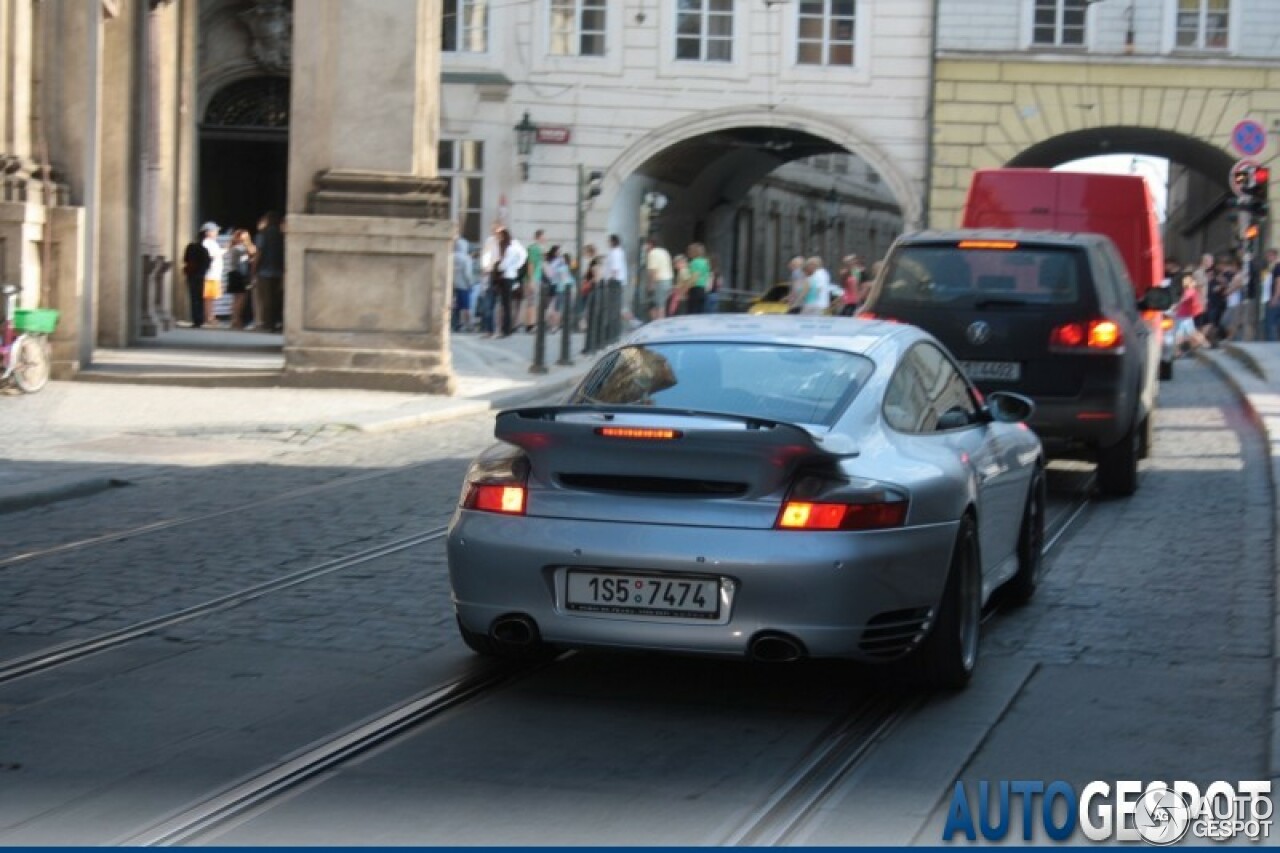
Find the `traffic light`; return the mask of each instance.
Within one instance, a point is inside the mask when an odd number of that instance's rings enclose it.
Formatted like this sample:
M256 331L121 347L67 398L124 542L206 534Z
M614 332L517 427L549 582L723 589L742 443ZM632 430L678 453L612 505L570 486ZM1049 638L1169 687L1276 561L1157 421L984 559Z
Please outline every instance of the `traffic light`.
M595 198L601 194L604 174L602 171L590 171L588 178L588 182L585 196L587 200Z
M1268 210L1268 189L1270 177L1270 170L1268 166L1250 165L1234 175L1241 197L1242 207L1259 217L1266 217Z

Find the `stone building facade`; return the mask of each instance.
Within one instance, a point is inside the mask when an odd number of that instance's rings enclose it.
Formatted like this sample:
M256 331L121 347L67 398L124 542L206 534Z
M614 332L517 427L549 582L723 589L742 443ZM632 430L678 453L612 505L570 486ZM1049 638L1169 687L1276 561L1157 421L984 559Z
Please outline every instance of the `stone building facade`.
M1049 167L1096 154L1141 154L1169 158L1173 180L1165 253L1186 260L1201 251L1229 248L1232 240L1228 209L1230 167L1242 156L1231 144L1232 129L1243 119L1254 119L1274 133L1263 159L1275 155L1280 121L1280 2L1254 0L939 0L936 102L930 165L930 223L942 227L957 224L971 173L976 168L1007 165Z

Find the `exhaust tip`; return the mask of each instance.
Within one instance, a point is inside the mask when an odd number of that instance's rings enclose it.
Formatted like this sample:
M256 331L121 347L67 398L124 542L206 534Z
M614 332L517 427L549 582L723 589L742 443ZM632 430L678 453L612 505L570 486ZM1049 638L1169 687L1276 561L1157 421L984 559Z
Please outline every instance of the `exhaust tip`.
M540 635L536 624L532 618L523 614L512 614L497 618L490 628L490 636L496 642L505 646L516 647L527 647L535 645L540 641Z
M755 661L771 663L784 663L797 661L807 656L807 652L803 644L797 639L789 635L779 632L762 632L754 637L749 645L749 657Z

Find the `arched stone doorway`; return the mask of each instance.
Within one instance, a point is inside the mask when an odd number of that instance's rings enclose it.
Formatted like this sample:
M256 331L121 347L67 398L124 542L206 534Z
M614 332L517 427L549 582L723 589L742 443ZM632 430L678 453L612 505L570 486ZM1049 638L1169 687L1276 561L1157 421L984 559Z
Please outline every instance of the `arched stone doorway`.
M200 126L199 204L197 210L201 221L214 220L224 228L244 227L253 229L261 215L269 210L284 211L287 198L288 142L290 83L286 76L260 76L236 81L225 86L211 98Z
M626 235L652 233L675 254L692 241L705 243L732 290L758 292L784 276L787 258L797 254L822 256L833 273L844 253L875 257L895 235L918 219L921 201L911 180L897 168L896 163L839 120L793 110L749 111L729 109L702 113L695 119L656 129L626 149L606 178L602 204L589 215L597 229ZM654 222L645 200L657 191L667 201Z

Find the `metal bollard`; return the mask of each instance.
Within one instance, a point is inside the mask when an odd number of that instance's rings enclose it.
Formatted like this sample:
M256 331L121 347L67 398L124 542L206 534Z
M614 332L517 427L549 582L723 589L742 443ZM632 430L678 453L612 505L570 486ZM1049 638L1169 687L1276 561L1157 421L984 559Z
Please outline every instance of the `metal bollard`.
M537 314L533 361L529 369L529 373L544 374L548 372L545 362L546 336L546 286L540 282L535 285L538 291L537 298Z
M573 363L571 359L571 333L573 325L574 287L571 282L562 289L561 322L561 338L560 357L556 364L562 366L571 366Z

